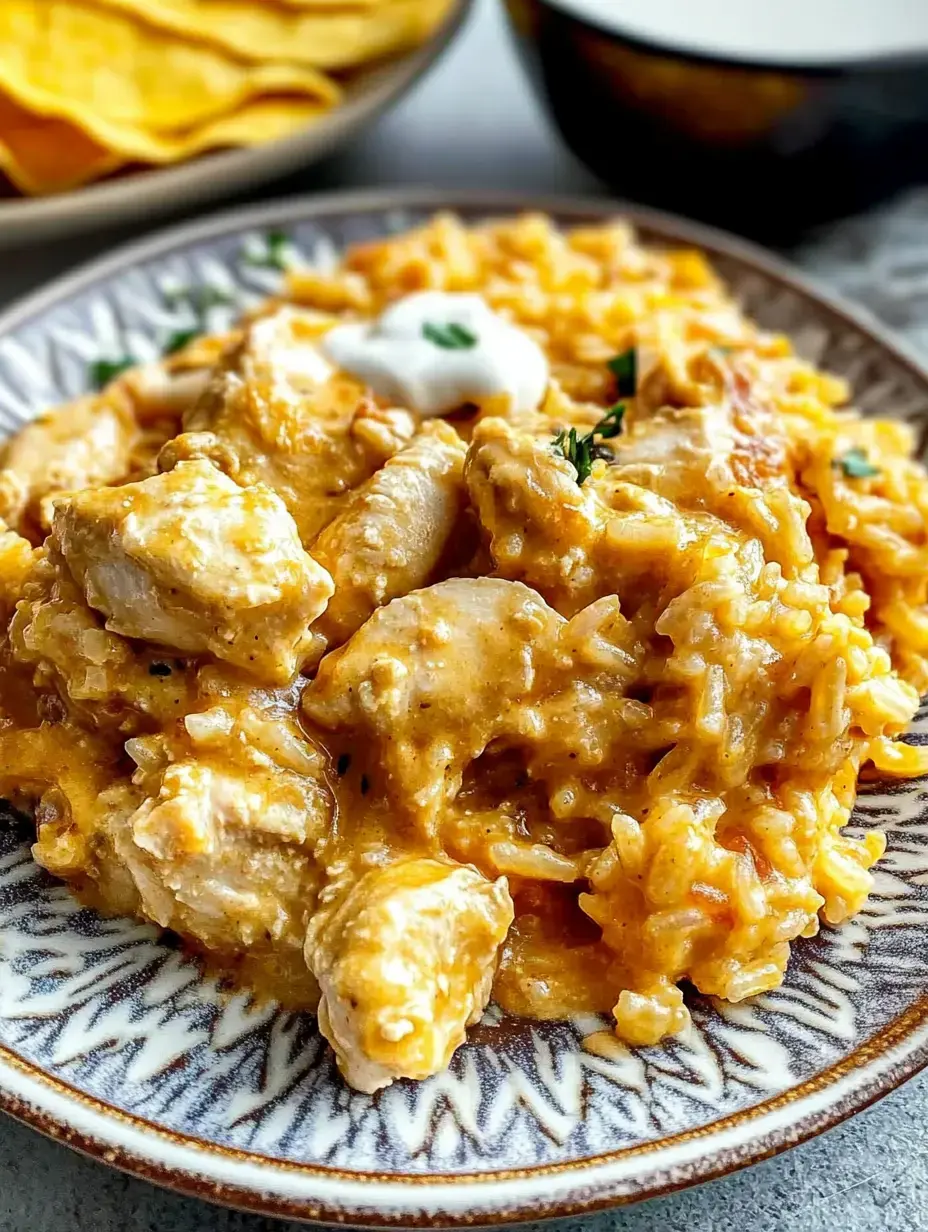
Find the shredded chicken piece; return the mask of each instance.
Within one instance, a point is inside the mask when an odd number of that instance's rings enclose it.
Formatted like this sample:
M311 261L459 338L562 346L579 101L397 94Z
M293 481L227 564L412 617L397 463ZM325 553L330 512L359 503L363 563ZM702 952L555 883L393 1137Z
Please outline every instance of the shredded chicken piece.
M133 415L130 401L117 389L110 390L78 400L62 411L43 416L24 427L0 453L0 516L16 530L45 525L41 515L41 501L51 493L77 490L116 482L129 472L133 448L140 435L140 428Z
M324 659L315 680L304 691L302 705L307 717L324 729L353 732L369 765L372 782L387 794L399 817L412 821L420 832L433 838L441 807L460 789L462 770L494 740L529 733L538 720L534 709L563 619L534 592L517 582L481 578L448 580L399 599L378 610L347 644Z
M379 607L428 583L459 525L464 496L463 481L465 446L451 426L439 421L427 424L406 448L393 456L369 481L356 490L312 545L312 556L332 575L336 591L313 628L329 647L340 645Z
M203 460L181 463L171 472L116 489L92 489L60 500L50 541L83 591L90 606L103 613L109 630L190 653L207 651L271 683L286 683L300 667L310 644L309 624L323 611L333 588L329 575L302 548L293 522L278 496L262 485L243 489Z
M491 883L473 868L425 858L411 858L366 872L334 910L320 912L313 919L306 942L306 959L320 986L319 1027L335 1051L340 1070L354 1088L371 1094L399 1078L424 1078L446 1067L455 1049L464 1041L466 1027L479 1019L489 999L499 950L514 915L505 877Z
M530 584L561 612L572 613L596 597L602 587L592 557L599 540L602 518L591 490L578 487L574 467L551 446L551 436L544 440L514 429L502 419L486 419L475 428L465 471L470 496L489 539L490 552L498 575Z
M263 481L279 495L294 518L304 543L309 544L338 511L346 495L369 477L383 461L410 439L416 426L409 412L377 408L354 379L334 372L316 345L324 328L316 315L285 307L254 321L218 368L201 400L184 416L184 438L167 446L163 465L170 466L177 457L209 456L242 486ZM183 439L195 433L194 441Z
M139 736L126 747L139 764L131 790L108 814L104 828L113 851L137 890L143 914L156 922L193 937L210 949L234 954L239 947L269 953L287 949L290 963L298 965L308 921L323 877L315 856L331 824L333 801L324 776L324 757L304 738L287 706L264 704L239 690L228 693L208 709L187 714L183 737Z

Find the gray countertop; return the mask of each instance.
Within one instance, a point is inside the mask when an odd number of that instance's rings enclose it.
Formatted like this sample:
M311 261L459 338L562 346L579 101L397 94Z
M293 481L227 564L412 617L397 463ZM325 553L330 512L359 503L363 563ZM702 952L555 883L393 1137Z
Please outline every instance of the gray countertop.
M446 58L414 94L347 150L316 168L254 193L254 197L341 187L400 184L509 188L527 191L604 194L604 189L578 165L557 139L524 85L493 0L479 0L472 22ZM612 1230L678 1232L866 1232L928 1229L928 1205L922 1197L928 1178L928 1075L918 1078L854 1120L783 1156L703 1187L564 1226L590 1232ZM257 1232L295 1226L217 1209L157 1190L79 1157L6 1119L0 1119L0 1232ZM816 237L795 257L822 277L860 299L928 352L928 197L918 194L868 217L843 223ZM144 222L121 230L4 254L0 288L0 306L69 267L148 229Z

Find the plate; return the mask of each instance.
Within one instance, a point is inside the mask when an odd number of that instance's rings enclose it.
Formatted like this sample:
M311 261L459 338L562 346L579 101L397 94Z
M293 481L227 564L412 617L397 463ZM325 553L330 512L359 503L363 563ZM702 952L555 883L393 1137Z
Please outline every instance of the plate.
M924 782L865 786L853 821L884 826L889 841L870 902L852 922L796 944L784 987L734 1007L692 998L692 1028L665 1045L593 1056L580 1040L605 1024L592 1016L557 1024L505 1019L491 1008L446 1072L418 1085L402 1081L370 1098L345 1088L309 1016L283 1013L222 992L192 959L160 942L156 930L138 923L97 918L31 862L27 835L10 823L0 829L0 1107L45 1132L105 1161L181 1191L268 1214L373 1226L471 1225L567 1215L660 1193L730 1171L816 1134L884 1094L928 1062L928 786ZM327 262L346 244L406 229L439 207L452 207L471 220L524 208L547 210L562 222L596 220L619 210L637 224L647 241L702 246L754 316L768 327L790 333L804 356L852 380L862 412L897 415L918 425L923 447L928 433L928 372L865 316L810 286L802 277L746 244L667 216L618 205L418 193L322 196L227 214L133 245L50 286L0 318L0 433L82 390L93 358L128 352L144 358L174 325L164 294L176 282L222 281L246 304L273 288L276 275L246 260L267 228L284 228L307 261ZM922 709L913 738L928 741L928 712Z
M172 166L131 172L69 192L43 197L0 197L0 248L114 225L135 218L150 220L250 188L265 181L310 166L352 138L401 99L451 43L472 8L473 0L455 0L445 20L427 42L408 53L355 71L343 81L344 101L316 122L287 137L250 148L241 148L204 155Z

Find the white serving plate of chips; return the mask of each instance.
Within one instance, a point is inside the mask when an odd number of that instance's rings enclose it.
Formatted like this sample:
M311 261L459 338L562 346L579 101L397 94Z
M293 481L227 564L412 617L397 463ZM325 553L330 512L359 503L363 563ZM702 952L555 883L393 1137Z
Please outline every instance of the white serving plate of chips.
M72 191L44 197L0 196L0 249L140 218L153 219L250 188L262 182L310 166L350 139L397 102L449 46L470 11L473 0L455 0L445 20L426 43L407 53L352 73L343 83L344 101L312 124L287 137L261 145L212 153L168 166L135 170Z

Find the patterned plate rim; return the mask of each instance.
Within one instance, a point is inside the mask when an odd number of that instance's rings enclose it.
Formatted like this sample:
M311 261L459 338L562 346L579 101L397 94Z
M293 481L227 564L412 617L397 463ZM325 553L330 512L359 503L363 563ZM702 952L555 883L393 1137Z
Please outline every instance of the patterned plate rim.
M415 1175L360 1173L316 1165L292 1163L191 1138L122 1111L59 1080L0 1045L0 1109L49 1136L103 1162L176 1191L250 1211L276 1216L370 1227L478 1226L575 1215L654 1196L710 1179L774 1155L830 1128L876 1101L928 1065L928 996L924 996L870 1041L812 1079L755 1106L694 1130L643 1145L569 1162L515 1170ZM928 387L928 367L863 308L848 303L760 248L707 226L617 200L432 189L324 193L238 209L165 230L85 265L21 300L0 315L0 338L76 295L139 264L241 232L340 215L386 215L399 210L441 208L504 214L524 210L543 211L567 220L593 220L620 214L658 240L701 248L713 256L730 259L789 289L848 328L862 332Z

